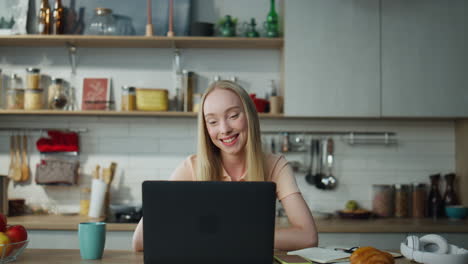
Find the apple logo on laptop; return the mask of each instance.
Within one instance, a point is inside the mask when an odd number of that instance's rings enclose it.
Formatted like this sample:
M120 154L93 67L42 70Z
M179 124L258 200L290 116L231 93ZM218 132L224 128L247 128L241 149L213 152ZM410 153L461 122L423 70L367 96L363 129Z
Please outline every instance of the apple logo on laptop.
M199 229L200 233L210 234L214 234L218 232L219 219L218 218L216 215L201 215L199 221Z

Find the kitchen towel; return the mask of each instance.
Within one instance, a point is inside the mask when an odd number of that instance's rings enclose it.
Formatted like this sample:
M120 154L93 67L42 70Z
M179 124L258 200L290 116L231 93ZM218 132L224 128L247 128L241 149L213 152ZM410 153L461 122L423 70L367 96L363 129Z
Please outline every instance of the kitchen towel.
M37 184L44 185L74 185L77 183L79 163L78 161L68 161L56 159L43 159L40 163L36 165L36 173L35 180Z

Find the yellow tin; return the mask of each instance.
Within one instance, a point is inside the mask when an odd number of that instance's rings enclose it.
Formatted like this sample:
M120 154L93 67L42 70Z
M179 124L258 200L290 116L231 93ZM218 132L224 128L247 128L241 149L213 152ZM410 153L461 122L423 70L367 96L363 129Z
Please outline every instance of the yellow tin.
M164 89L152 89L136 88L136 109L140 111L168 111L169 106L168 99L168 90Z

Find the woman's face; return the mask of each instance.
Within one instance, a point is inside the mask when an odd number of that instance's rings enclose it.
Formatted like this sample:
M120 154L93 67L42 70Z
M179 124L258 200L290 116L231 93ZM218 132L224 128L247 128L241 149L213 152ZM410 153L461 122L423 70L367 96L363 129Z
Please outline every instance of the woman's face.
M213 144L219 148L223 154L229 154L234 155L242 153L246 144L248 135L247 130L248 126L247 119L241 100L235 93L229 90L216 88L206 97L203 108L206 127Z

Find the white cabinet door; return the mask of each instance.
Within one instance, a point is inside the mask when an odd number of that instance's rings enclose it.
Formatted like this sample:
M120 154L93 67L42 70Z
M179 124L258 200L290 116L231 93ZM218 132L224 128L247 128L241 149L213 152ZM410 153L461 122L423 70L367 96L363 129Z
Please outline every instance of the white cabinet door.
M297 116L313 116L342 117L352 116L357 117L380 116L380 86L379 1L371 0L295 0L285 2L285 48L284 52L285 114Z
M382 0L382 116L433 117L468 116L468 1L462 0L441 1L437 0Z

